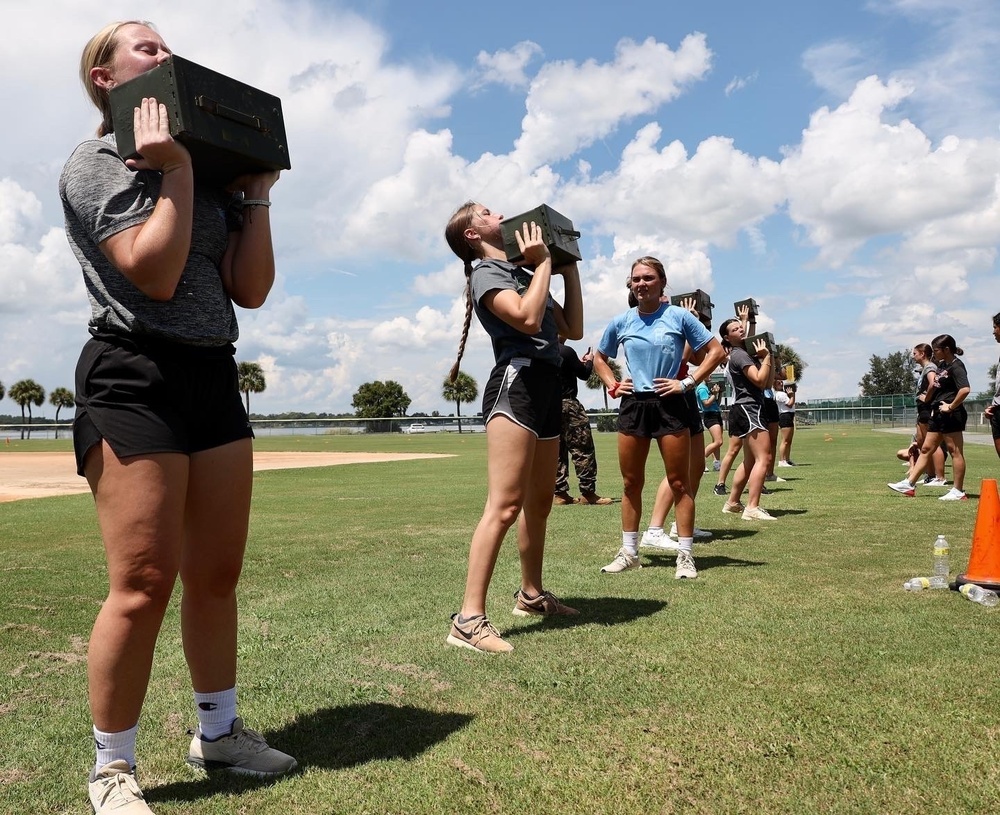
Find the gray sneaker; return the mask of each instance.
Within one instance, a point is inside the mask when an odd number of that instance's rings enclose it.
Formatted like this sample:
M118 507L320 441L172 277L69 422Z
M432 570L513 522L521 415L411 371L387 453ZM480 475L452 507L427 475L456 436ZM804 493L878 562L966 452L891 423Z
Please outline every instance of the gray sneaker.
M694 559L691 553L684 550L678 550L676 561L675 574L675 579L696 579L698 575Z
M242 718L236 717L230 735L211 741L203 739L199 728L194 733L187 758L189 764L207 770L225 770L236 774L249 775L264 778L279 776L298 768L294 758L269 746L261 735L255 731L245 728Z
M613 561L601 569L601 573L619 573L628 570L637 569L641 569L641 563L638 555L631 555L622 547L616 555Z
M89 796L92 807L96 815L111 813L118 815L152 815L152 811L147 806L134 774L134 770L125 760L115 760L92 772L89 782Z

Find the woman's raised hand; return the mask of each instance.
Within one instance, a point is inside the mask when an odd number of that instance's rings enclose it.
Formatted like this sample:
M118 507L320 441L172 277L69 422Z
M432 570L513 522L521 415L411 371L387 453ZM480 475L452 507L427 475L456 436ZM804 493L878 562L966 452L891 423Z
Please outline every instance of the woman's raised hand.
M542 239L542 230L534 221L522 223L523 235L521 230L514 230L519 250L527 265L537 266L549 258L549 251Z
M158 170L165 174L191 164L190 154L184 146L170 135L168 113L165 105L157 102L156 98L143 98L139 106L134 109L133 126L136 150L140 154L139 158L126 160L126 165L132 170Z

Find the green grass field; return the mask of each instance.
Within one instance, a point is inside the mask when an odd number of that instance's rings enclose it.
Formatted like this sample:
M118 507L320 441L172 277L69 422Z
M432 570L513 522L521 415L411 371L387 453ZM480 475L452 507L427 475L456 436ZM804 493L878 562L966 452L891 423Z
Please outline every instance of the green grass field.
M696 520L717 537L695 547L700 578L674 582L672 556L644 554L642 571L600 575L620 544L619 507L555 506L549 523L546 585L583 614L550 623L510 616L519 567L512 538L502 551L489 602L491 617L517 650L492 658L444 645L449 617L462 598L468 541L484 502L484 435L262 438L257 449L438 452L454 458L258 473L249 550L241 591L240 700L246 723L298 758L303 772L270 785L198 776L182 762L195 715L179 640L177 597L164 625L139 735L139 778L157 815L176 813L561 813L968 813L989 811L999 803L1000 682L990 667L1000 645L1000 616L949 592L904 593L903 580L930 572L933 538L948 535L955 574L967 563L978 501L939 503L940 488L906 499L885 488L904 471L893 455L907 438L856 426L820 426L798 431L793 457L802 466L778 472L789 480L761 502L780 519L755 525L722 513L707 473ZM93 760L85 688L86 639L105 590L105 565L89 496L0 503L0 812L88 813L84 778ZM993 446L968 444L968 493L978 498L980 479L1000 474ZM597 435L601 494L621 495L613 434ZM70 449L67 442L34 442L9 449ZM660 470L651 459L647 514Z

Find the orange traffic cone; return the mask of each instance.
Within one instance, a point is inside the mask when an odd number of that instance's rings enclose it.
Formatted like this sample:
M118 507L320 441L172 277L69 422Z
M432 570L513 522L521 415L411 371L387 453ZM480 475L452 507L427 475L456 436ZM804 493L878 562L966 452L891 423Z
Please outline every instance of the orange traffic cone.
M960 587L967 583L973 583L1000 592L1000 495L996 479L984 479L981 484L980 498L972 541L972 549L967 571L956 578L956 586Z

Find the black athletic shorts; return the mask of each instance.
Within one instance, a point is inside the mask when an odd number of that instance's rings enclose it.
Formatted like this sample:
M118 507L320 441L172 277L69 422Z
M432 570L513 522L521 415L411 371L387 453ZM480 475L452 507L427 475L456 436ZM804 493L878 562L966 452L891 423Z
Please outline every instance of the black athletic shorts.
M795 414L793 410L792 412L779 412L778 423L780 428L790 428L794 427L794 420Z
M702 416L703 423L706 428L723 425L721 411L705 411Z
M993 440L1000 439L1000 409L994 408L994 412L989 421L990 421Z
M562 394L558 366L546 362L524 357L515 357L510 362L497 365L492 371L483 393L482 412L485 424L498 415L503 415L533 433L541 440L557 439L561 436L562 419Z
M76 368L76 413L72 429L78 474L83 475L85 455L104 438L118 458L157 453L195 453L254 436L240 395L233 346L199 347L167 342L150 342L114 335L98 335L86 342Z
M764 409L756 403L743 403L734 405L730 408L729 417L729 436L734 437L744 438L754 430L762 430L766 432L767 428L763 416Z
M779 412L776 400L765 396L763 403L763 416L766 424L775 424L779 423Z
M938 409L937 403L933 409L929 424L929 431L944 434L961 432L965 432L967 421L967 411L963 404L956 410L943 413Z
M930 421L932 411L930 406L920 402L917 402L917 416L916 420L917 424L927 425Z
M685 395L678 394L661 397L654 392L642 392L622 396L617 427L619 433L644 438L658 438L683 432L689 432L692 422L689 414L691 409Z
M684 394L688 404L690 418L689 429L692 435L703 433L705 429L701 412L699 408L699 401L694 391L692 390Z

